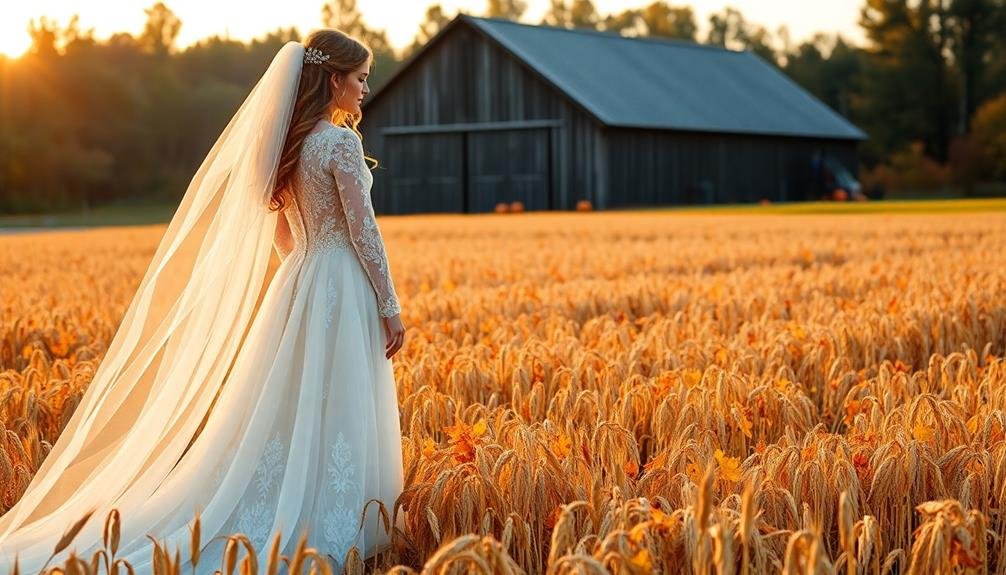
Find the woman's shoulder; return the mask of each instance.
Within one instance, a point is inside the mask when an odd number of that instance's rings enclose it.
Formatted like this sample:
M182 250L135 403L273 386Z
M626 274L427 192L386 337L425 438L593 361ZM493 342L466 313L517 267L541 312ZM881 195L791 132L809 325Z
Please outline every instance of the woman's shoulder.
M329 141L336 145L341 145L354 148L362 145L359 135L355 131L348 127L334 124L330 124L330 126L324 130L328 137Z

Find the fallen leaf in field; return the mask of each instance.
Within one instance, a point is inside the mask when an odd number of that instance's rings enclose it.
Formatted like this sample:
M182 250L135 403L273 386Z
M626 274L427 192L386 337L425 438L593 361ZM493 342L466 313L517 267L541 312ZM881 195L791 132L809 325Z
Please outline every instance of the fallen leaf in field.
M431 438L426 438L423 445L422 454L425 457L431 457L435 453L436 449L436 444Z
M634 461L630 460L623 464L623 471L630 477L635 479L639 472L638 464Z
M487 426L483 417L477 421L472 427L460 421L452 426L447 426L443 429L448 433L453 449L454 460L461 463L469 462L474 460L475 450L476 445L481 444L481 436L485 434Z
M727 457L721 449L717 449L715 453L715 457L719 465L721 476L728 481L739 481L741 476L740 469L740 459L736 457Z
M718 364L722 365L727 362L727 350L724 348L720 348L715 354L715 359Z
M675 380L672 372L664 372L654 379L654 385L657 397L662 397L668 394L674 384Z
M647 572L652 572L653 568L651 559L648 550L644 548L638 552L630 559L630 563L634 566Z
M745 407L740 403L735 401L734 404L735 412L737 415L737 419L738 425L745 436L749 438L753 436L752 432L753 428L753 423L750 421L745 413Z
M655 457L645 463L643 469L645 473L649 471L654 468L661 468L665 466L667 462L667 450L661 452Z
M475 424L472 429L473 435L477 437L484 435L487 429L487 424L485 418L480 418Z
M856 453L853 457L853 463L861 483L866 481L869 476L870 470L870 459L865 453Z
M683 374L683 380L686 385L691 388L696 386L701 381L702 375L702 371L695 369L687 369Z
M698 485L702 478L702 470L697 463L689 463L686 467L686 473L692 482Z
M570 439L563 431L559 431L557 435L553 437L552 441L550 442L550 446L553 453L558 459L563 459L571 452L571 443Z
M851 425L855 418L855 416L865 411L866 403L865 401L854 399L846 403L845 408L845 415L843 420L846 425Z

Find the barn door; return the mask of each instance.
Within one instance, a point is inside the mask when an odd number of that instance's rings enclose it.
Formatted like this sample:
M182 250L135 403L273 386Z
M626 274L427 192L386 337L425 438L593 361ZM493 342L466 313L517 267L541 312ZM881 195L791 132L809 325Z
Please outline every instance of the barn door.
M387 167L390 191L391 209L394 213L442 212L457 213L464 211L463 191L463 136L459 133L435 133L431 134L404 134L386 135L385 145L386 161L381 162Z
M550 163L549 146L549 129L526 129L522 130L498 130L467 133L467 177L471 212L491 212L497 203L519 201L529 210L543 210L551 208L549 198Z

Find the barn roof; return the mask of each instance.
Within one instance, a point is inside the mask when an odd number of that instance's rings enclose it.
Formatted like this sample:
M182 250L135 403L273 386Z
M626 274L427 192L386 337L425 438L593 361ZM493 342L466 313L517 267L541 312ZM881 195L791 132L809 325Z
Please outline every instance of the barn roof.
M645 38L626 38L612 33L521 24L506 20L462 16L533 68L604 123L610 126L789 135L852 139L865 139L863 132L763 59L749 51L735 51L687 42Z
M777 135L861 140L866 138L864 133L773 66L750 51L735 51L683 41L649 38L628 38L612 33L517 23L507 20L460 15L437 36L441 36L461 21L471 24L536 72L606 126ZM420 52L424 52L440 38L435 38ZM419 59L417 53L402 69Z

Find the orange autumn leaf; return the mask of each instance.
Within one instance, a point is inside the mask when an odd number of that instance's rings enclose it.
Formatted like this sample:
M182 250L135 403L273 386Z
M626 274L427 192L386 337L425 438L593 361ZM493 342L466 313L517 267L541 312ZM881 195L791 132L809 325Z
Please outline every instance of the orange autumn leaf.
M845 414L843 420L846 425L851 425L857 415L864 412L866 408L866 401L853 399L846 403L845 408Z
M623 470L628 476L635 479L639 472L639 468L638 464L634 461L630 460L623 464Z
M686 473L691 481L697 485L698 485L702 478L702 470L697 463L689 463L686 467Z
M656 467L664 467L667 462L667 451L662 451L655 457L648 461L643 467L644 473L648 472L652 469Z
M672 372L666 372L659 375L654 381L656 396L661 397L667 395L673 386L674 382L674 378Z
M425 457L432 457L436 450L436 444L431 438L426 438L423 445L422 454Z
M571 451L571 440L564 432L560 431L552 440L550 443L550 447L554 455L559 459L564 459Z
M752 429L753 431L753 424L745 413L745 407L735 400L734 405L735 412L737 415L737 422L739 427L745 436L749 438L753 436Z
M853 457L853 461L854 467L861 482L864 481L869 477L870 469L870 459L865 453L856 453Z
M717 449L715 453L715 457L719 467L721 476L728 481L739 481L741 476L740 469L740 459L737 457L727 457L721 449Z
M648 550L644 548L639 551L629 560L632 565L641 569L645 572L652 572L653 568L651 559Z
M475 452L475 447L481 443L481 437L486 433L487 425L484 419L479 419L474 425L470 426L463 422L459 422L452 426L447 426L443 428L449 435L453 453L454 460L459 463L466 463L474 460Z
M727 350L724 348L720 348L715 354L715 359L718 364L725 364L727 360Z
M485 418L480 418L474 425L472 429L473 435L477 437L484 435L487 429L487 424Z
M702 376L702 371L695 369L687 369L683 374L683 380L687 387L694 387L698 385L701 380Z

